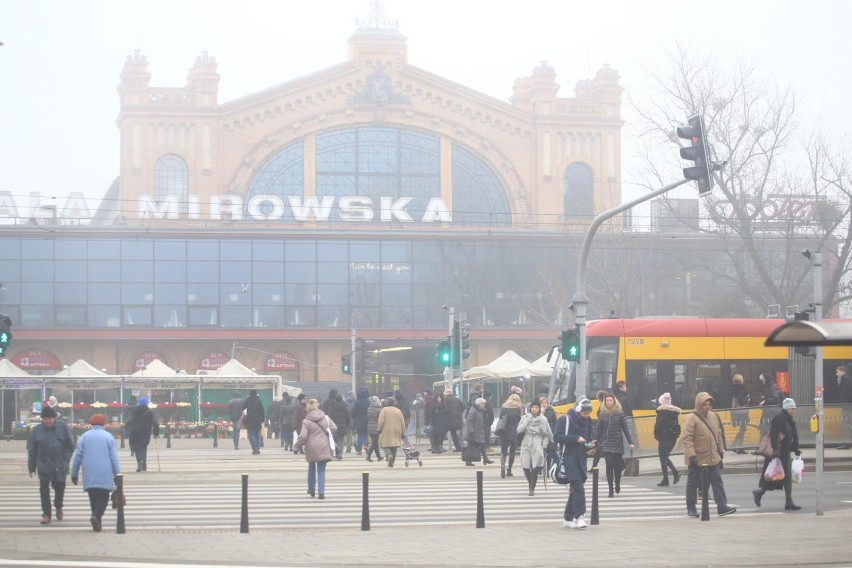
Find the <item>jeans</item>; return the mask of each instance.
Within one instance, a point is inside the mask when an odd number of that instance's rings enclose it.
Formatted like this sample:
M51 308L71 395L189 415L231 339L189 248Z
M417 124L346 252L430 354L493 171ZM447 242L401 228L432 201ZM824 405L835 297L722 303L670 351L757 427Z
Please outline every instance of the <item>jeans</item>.
M91 489L86 490L88 494L92 516L96 517L100 521L103 516L110 498L110 490L106 489L91 488Z
M326 466L328 462L322 461L318 462L310 462L308 466L308 493L313 496L315 493L315 489L317 489L319 494L323 495L325 491L325 478Z
M292 450L293 442L293 428L289 426L282 427L280 438L281 438L281 445L285 450Z
M706 467L709 480L709 484L713 490L713 497L718 510L724 510L727 506L727 500L719 465ZM688 511L692 511L696 510L698 486L701 480L701 473L702 467L690 464L688 467L688 472L686 488L686 502Z
M52 513L51 509L50 492L50 486L52 485L54 492L54 504L56 509L59 510L63 508L64 500L64 494L66 486L66 481L58 482L43 478L39 478L39 484L42 512L44 516L50 517Z
M368 440L368 436L366 432L362 433L358 432L356 438L356 451L362 451L365 445L367 445Z
M564 520L571 521L585 514L586 508L585 501L584 482L578 481L572 481L570 484L570 492L564 513Z
M239 445L240 435L240 428L238 424L239 423L235 421L233 424L233 437L234 449L238 449Z
M367 455L368 459L374 451L377 459L381 460L382 456L380 455L379 446L379 433L370 434L371 444L368 450Z
M260 427L257 428L247 428L247 436L249 441L252 448L253 453L260 453Z
M459 430L455 429L451 429L450 432L454 446L455 451L461 451L462 447L459 435Z

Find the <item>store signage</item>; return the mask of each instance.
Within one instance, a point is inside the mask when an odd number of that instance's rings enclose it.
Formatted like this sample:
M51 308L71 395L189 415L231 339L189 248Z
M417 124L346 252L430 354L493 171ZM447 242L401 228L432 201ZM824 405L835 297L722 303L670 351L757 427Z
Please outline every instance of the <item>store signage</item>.
M280 221L288 208L296 222L354 222L451 223L452 216L444 200L438 197L431 198L419 219L414 218L407 209L414 197L380 197L376 199L363 196L313 196L291 195L285 198L275 195L255 195L246 202L239 194L210 195L207 205L205 219L235 221L249 220L260 221ZM37 192L31 192L28 207L20 207L11 191L0 191L0 219L28 219L35 222L62 224L76 224L90 221L93 215L82 192L71 192L67 198L43 197ZM201 197L197 194L189 194L184 201L175 193L158 199L149 194L139 194L138 200L137 219L202 220ZM337 204L336 218L331 218Z
M830 204L825 198L805 195L770 195L759 198L745 198L739 201L739 205L743 208L753 223L765 227L775 224L786 224L790 222L801 223L807 223L819 221L817 214L820 206L826 206ZM714 217L737 221L737 213L730 201L726 200L718 200L707 205L715 210Z
M218 369L230 360L230 356L222 352L210 352L201 359L198 366L197 370L214 370Z
M145 369L151 362L158 359L162 362L167 365L165 358L157 352L152 352L144 352L140 354L136 357L134 361L133 366L134 371L139 370Z
M264 366L264 371L295 372L299 372L300 368L299 364L295 357L289 353L285 352L277 352L267 357Z
M24 370L57 370L61 369L61 364L57 357L48 351L40 350L29 350L17 354L12 361L16 366Z

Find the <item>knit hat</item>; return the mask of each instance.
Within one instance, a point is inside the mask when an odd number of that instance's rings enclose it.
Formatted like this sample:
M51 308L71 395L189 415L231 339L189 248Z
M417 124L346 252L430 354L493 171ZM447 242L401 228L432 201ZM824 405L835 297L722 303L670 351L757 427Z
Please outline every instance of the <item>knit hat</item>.
M148 406L150 400L146 397L142 396L137 399L138 406Z
M523 392L521 388L517 386L513 386L509 389L511 393L516 394L520 396L524 393Z
M478 405L482 404L486 404L486 400L483 398L480 397L475 400L475 404Z
M782 409L785 410L791 409L795 409L797 408L796 403L793 398L785 398L782 403Z
M592 410L592 404L588 399L584 398L583 399L579 401L578 405L580 409L580 412L591 412Z
M41 411L41 418L56 418L57 414L55 410L50 406L43 403Z
M57 398L54 396L50 396L48 400L49 404L52 406L56 405L58 402Z
M93 426L98 425L103 427L106 423L106 419L105 415L101 414L93 414L89 420L89 424Z
M672 401L670 393L666 392L659 396L658 401L660 405L671 405L671 401Z

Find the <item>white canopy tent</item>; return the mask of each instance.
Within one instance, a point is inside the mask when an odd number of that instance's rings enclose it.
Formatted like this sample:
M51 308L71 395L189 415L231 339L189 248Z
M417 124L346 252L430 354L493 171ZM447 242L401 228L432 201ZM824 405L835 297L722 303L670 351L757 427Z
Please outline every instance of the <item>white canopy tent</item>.
M464 380L472 380L490 378L506 378L525 377L529 371L530 362L519 355L512 350L508 350L493 361L485 365L473 367L464 372Z

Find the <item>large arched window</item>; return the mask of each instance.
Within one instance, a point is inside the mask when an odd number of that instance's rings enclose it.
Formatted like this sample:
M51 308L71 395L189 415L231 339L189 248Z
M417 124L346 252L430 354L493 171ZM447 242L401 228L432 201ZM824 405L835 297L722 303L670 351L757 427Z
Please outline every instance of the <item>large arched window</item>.
M159 201L170 195L178 195L179 210L184 213L187 211L188 191L188 174L186 162L180 156L172 154L162 156L156 163L155 168L155 188L156 200Z
M594 212L594 193L593 174L590 168L584 163L574 162L566 169L563 179L563 191L564 217L575 219L579 217L591 217Z
M362 197L371 199L372 223L382 222L381 214L382 198L390 199L391 205L409 197L403 209L415 222L421 220L431 200L441 197L440 138L432 133L405 128L362 126L323 132L315 137L316 169L316 199L334 197L332 209L323 212L331 222L340 219L340 197ZM487 225L511 225L511 214L505 190L493 170L479 157L469 150L453 145L452 157L453 203L449 204L454 222ZM279 151L264 163L250 183L244 202L247 214L252 197L265 195L279 197L284 206L280 221L292 222L295 217L288 197L295 196L304 203L303 142L299 141ZM273 203L265 201L260 206L260 213L269 214L273 209Z

